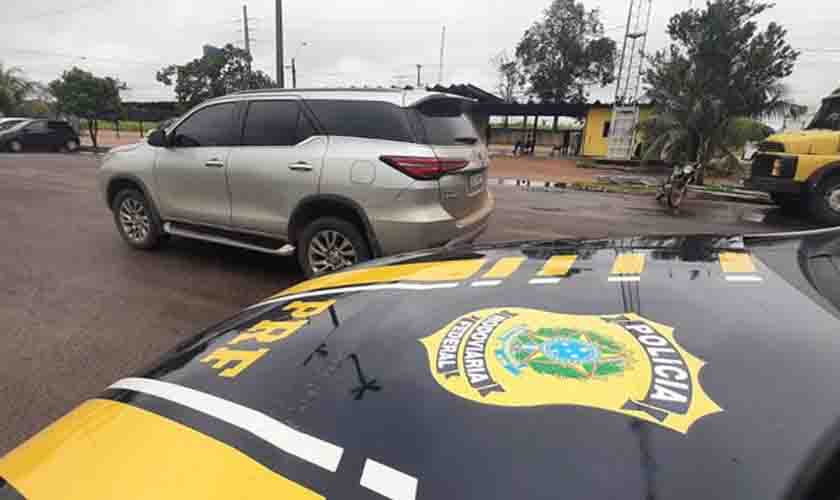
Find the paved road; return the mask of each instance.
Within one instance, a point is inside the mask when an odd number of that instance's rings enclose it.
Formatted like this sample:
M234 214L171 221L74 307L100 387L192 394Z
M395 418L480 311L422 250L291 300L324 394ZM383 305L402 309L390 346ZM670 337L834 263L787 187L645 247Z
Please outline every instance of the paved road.
M82 155L0 155L0 373L0 454L113 381L143 367L179 341L235 311L301 279L292 259L283 259L197 242L175 239L162 251L151 254L129 250L121 241L95 189L95 159ZM688 201L688 209L678 218L669 215L649 198L599 194L529 192L514 188L494 187L499 208L483 241L578 236L624 235L657 232L761 232L802 227L795 221L778 217L770 209L747 205ZM764 218L769 212L772 225L744 221Z

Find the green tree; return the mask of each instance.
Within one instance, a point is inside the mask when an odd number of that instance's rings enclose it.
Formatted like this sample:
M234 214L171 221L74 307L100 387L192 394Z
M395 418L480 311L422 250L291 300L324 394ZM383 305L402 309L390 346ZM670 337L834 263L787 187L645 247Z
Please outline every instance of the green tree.
M120 91L128 89L126 85L115 78L109 77L99 77L74 66L71 70L63 72L62 77L53 81L48 86L50 91L56 99L56 108L59 113L65 113L75 115L87 120L89 134L94 147L98 147L98 137L99 119L109 118L119 113L121 106Z
M251 56L243 49L227 44L218 51L214 51L181 65L170 65L158 71L156 77L158 81L168 86L175 85L176 96L183 109L188 109L208 99L221 96L233 92L248 89L266 88L276 86L274 81L264 72L251 70Z
M35 89L36 84L24 77L20 69L15 67L6 67L0 62L0 112L4 115L14 114L17 110L27 95Z
M672 161L697 162L701 166L698 182L702 183L704 168L715 154L727 148L735 120L756 118L779 113L788 105L787 92L781 81L791 75L799 54L786 41L787 30L772 21L762 32L755 19L770 8L771 4L750 0L715 0L707 3L704 9L690 9L672 17L666 30L672 41L669 47L656 53L651 59L644 79L649 87L648 94L655 106L655 117L641 126L645 136L653 139L646 157L659 152Z
M543 19L534 23L526 32L516 48L516 55L530 85L529 92L545 102L585 102L588 96L587 87L594 85L606 86L614 81L616 43L605 35L598 9L587 10L582 3L571 0L554 0L544 14Z

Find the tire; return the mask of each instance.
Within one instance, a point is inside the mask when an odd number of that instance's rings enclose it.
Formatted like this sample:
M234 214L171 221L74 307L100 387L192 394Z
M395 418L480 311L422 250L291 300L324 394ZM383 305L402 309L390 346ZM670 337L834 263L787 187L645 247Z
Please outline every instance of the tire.
M159 217L154 208L140 191L135 189L126 189L119 192L115 198L112 207L115 223L120 234L125 242L133 248L144 250L150 250L158 247L162 240L162 225Z
M59 151L65 153L76 153L79 149L79 142L74 139L68 139L64 144L59 147Z
M17 140L11 140L8 144L7 146L9 151L13 153L19 153L23 151L23 145Z
M809 205L812 215L820 222L833 226L840 226L840 176L835 175L822 181L815 191L809 197Z
M682 203L686 196L688 187L687 183L680 185L672 184L671 188L668 192L667 197L667 202L669 207L673 209L678 209Z
M343 219L332 217L323 217L313 221L304 228L297 242L297 256L299 264L305 276L310 278L330 273L371 259L371 255L368 243L366 239L355 225Z

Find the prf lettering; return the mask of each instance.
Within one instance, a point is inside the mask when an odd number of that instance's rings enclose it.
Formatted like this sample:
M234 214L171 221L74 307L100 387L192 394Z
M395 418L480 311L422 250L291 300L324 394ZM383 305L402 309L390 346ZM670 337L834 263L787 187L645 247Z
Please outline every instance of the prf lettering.
M265 347L289 338L309 323L310 319L324 312L335 304L335 300L309 302L296 301L287 305L283 310L289 313L289 318L280 321L270 320L264 320L243 331L227 343L226 347L221 347L200 360L203 363L211 363L212 368L219 371L218 375L222 377L233 378L240 374L270 351L270 347Z

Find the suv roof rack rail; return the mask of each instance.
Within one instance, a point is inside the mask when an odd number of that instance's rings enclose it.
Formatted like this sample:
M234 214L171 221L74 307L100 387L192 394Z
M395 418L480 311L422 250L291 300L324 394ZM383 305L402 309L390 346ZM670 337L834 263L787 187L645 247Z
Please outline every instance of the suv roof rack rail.
M267 93L290 92L345 92L349 91L356 92L390 92L399 93L404 91L404 89L380 88L351 88L346 87L342 88L296 88L292 89L284 88L271 88L255 89L238 91L232 94L241 95Z

